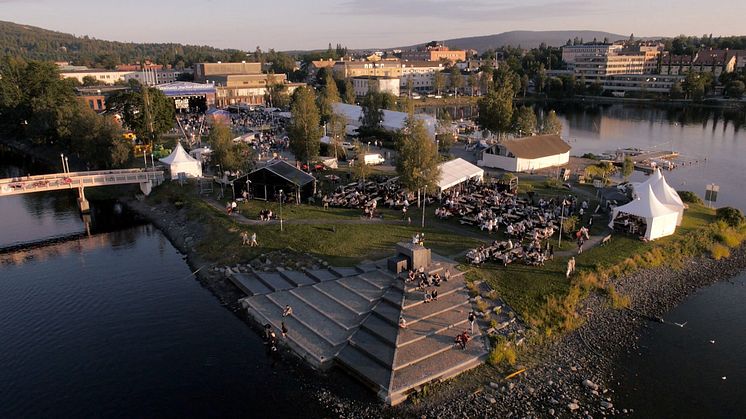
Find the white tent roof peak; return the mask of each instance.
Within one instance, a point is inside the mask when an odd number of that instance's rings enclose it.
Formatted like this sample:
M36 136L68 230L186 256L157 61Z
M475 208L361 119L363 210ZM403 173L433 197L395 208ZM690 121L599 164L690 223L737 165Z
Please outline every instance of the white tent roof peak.
M484 174L484 170L461 158L457 158L440 164L441 176L438 185L441 191L471 179L477 179L482 180Z
M678 208L684 208L685 205L676 191L670 186L668 184L663 176L661 176L658 181L651 184L650 185L654 194L663 204L671 206Z
M168 156L159 160L159 161L169 165L176 163L191 162L199 162L195 158L191 157L184 149L179 141L176 146L172 153Z

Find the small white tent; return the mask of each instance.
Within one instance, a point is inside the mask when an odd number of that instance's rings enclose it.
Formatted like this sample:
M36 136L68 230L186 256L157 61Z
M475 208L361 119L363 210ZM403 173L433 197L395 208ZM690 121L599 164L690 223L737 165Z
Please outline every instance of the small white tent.
M644 189L638 191L637 197L632 201L625 205L614 208L609 226L613 228L613 222L620 213L624 213L645 219L647 227L645 233L645 239L652 240L674 234L676 228L679 213L677 209L663 204L654 194L651 186L647 185Z
M177 144L173 152L168 156L158 160L161 162L169 166L171 179L178 179L180 173L184 173L188 177L202 177L202 167L200 161L190 156L184 149L180 143Z
M681 199L675 189L669 186L661 172L660 169L655 169L648 179L641 183L634 184L635 195L637 195L637 191L644 191L649 186L651 187L654 194L659 201L663 204L672 207L678 211L677 225L681 224L683 217L683 213L686 206Z
M440 164L441 176L437 186L441 192L447 189L472 179L482 180L484 175L484 170L476 166L461 158L457 158Z

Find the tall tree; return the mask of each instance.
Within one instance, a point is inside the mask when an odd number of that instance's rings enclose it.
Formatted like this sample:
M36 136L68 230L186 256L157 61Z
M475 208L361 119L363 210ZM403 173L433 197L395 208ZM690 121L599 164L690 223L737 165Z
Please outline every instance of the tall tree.
M360 143L358 143L355 148L356 158L353 165L353 173L355 174L355 178L364 181L368 176L370 172L371 168L365 161L365 151L364 146Z
M248 151L248 147L244 144L234 144L232 140L233 134L229 126L222 122L216 120L212 125L206 141L211 145L212 152L211 157L211 163L214 165L220 165L221 170L234 172L239 171L248 171L250 156Z
M561 121L554 110L550 110L544 119L542 126L541 133L546 134L560 135L562 132L563 126Z
M451 88L454 90L454 94L458 97L458 89L463 87L464 80L460 70L455 64L451 68L449 78Z
M475 91L479 88L477 78L472 72L468 77L467 81L470 91L470 95L473 96L475 95Z
M433 90L440 96L441 92L445 86L445 79L443 73L440 71L436 71L433 76Z
M111 114L116 113L122 115L125 124L136 133L138 137L152 141L169 131L173 127L175 119L175 110L173 101L157 89L141 86L138 90L123 91L113 94L107 101L107 113Z
M112 117L99 115L87 106L80 104L77 108L70 126L71 150L92 169L100 169L121 168L129 162L132 156L132 146L130 142L122 138L120 128Z
M318 97L318 106L319 106L322 123L326 123L332 115L333 111L332 103L336 103L341 102L336 83L330 73L327 72L326 81Z
M513 107L513 92L511 88L505 86L501 87L496 87L490 90L487 95L480 99L478 103L479 114L478 121L481 127L499 135L506 133L510 130L512 121Z
M342 114L334 112L331 116L327 125L327 134L330 139L330 147L332 148L335 159L339 158L339 155L345 154L345 152L341 145L346 133L346 119Z
M308 163L310 159L319 154L321 132L319 111L316 104L314 91L309 87L301 87L295 90L291 107L292 118L288 130L288 135L290 142L290 147L298 161L304 161Z
M531 136L536 132L537 126L537 118L532 108L524 106L520 106L515 113L514 132L521 136Z
M397 173L399 174L401 184L410 191L434 192L440 178L440 172L438 152L435 143L421 120L416 118L410 112L398 143ZM422 228L424 226L424 204L423 206Z
M383 120L383 109L395 109L397 104L396 97L387 93L370 91L361 100L362 113L361 120L362 126L363 126L369 129L379 129Z

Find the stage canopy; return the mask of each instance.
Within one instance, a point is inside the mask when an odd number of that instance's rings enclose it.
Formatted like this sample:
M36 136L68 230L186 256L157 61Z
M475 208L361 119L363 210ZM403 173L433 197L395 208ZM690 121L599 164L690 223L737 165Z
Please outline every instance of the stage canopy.
M613 228L614 221L620 213L628 214L634 216L642 218L645 220L647 226L644 237L648 240L652 240L674 234L677 224L679 213L678 209L664 204L656 197L650 185L646 185L644 189L638 190L637 197L626 205L620 206L613 209L611 221L609 227Z
M180 173L184 173L188 177L202 177L202 167L200 161L190 156L184 149L180 143L177 144L173 152L168 156L158 160L161 162L169 166L171 178L173 180L178 179Z
M440 164L441 173L441 177L438 183L438 186L441 192L452 187L472 179L482 180L484 175L484 170L473 164L461 158L457 158Z
M164 84L156 85L155 87L163 92L165 96L172 97L200 96L209 95L214 95L216 91L214 84L203 84L188 82L173 82Z

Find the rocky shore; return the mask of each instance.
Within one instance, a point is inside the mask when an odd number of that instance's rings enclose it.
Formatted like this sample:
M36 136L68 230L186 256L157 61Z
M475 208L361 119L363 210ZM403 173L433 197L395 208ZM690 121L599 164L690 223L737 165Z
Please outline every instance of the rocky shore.
M700 288L734 276L746 269L746 247L741 247L725 260L717 261L704 257L693 259L678 271L667 268L646 269L614 281L615 290L631 298L631 309L613 309L605 296L593 294L585 301L580 313L586 318L581 327L540 349L531 350L521 361L527 371L509 380L501 379L500 372L487 365L463 374L456 379L428 388L428 394L394 408L385 407L365 396L357 397L346 391L341 394L330 387L328 375L315 386L307 379L304 391L314 391L318 401L332 417L362 418L395 417L567 417L572 416L599 417L635 414L634 406L619 406L615 400L615 390L620 387L620 379L614 376L619 369L619 359L630 352L636 351L640 331L650 322L665 319L665 313ZM135 200L126 201L128 207L150 221L166 235L176 248L186 255L189 264L202 284L213 292L222 304L234 311L238 310L236 302L241 294L212 263L202 259L195 250L195 237L201 237L207 227L188 218L184 209L176 211L171 207Z

